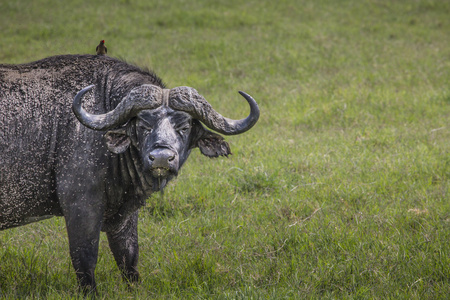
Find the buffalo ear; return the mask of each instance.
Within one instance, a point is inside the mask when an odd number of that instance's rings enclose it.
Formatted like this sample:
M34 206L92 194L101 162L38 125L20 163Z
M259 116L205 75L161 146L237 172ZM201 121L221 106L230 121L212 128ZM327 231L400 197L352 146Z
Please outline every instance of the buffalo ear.
M198 147L203 155L210 157L227 156L231 154L231 150L228 143L224 139L223 137L218 134L212 132L203 127L196 119L193 125L191 148Z
M122 153L127 150L131 142L131 141L127 133L125 128L122 129L112 130L106 132L104 136L105 141L107 145L108 150L112 152L113 153L118 154Z

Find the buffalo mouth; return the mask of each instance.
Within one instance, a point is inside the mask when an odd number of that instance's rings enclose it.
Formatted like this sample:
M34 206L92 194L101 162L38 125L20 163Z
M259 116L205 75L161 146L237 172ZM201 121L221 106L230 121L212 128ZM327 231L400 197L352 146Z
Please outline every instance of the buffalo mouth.
M151 179L151 183L152 189L154 192L158 192L158 191L162 192L165 187L170 179L169 177L156 177L152 176Z
M151 169L151 171L152 177L157 178L163 178L167 177L170 173L170 169L166 167L155 167Z
M170 168L164 167L153 167L148 170L149 177L151 177L147 181L151 186L153 191L158 192L156 191L160 191L162 192L165 187L170 180L177 175L176 171Z

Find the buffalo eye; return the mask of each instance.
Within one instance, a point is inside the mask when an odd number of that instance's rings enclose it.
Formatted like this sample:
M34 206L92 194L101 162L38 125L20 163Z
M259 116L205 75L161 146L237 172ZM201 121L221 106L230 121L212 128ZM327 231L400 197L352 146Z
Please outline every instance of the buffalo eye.
M153 129L154 128L147 123L141 122L140 123L139 125L140 129L145 133L143 134L148 134L152 133Z
M178 129L177 130L178 134L182 136L188 135L186 134L189 132L190 126L184 126L186 127L182 127Z
M144 133L144 134L148 134L152 133L153 129L154 128L148 127L141 127Z

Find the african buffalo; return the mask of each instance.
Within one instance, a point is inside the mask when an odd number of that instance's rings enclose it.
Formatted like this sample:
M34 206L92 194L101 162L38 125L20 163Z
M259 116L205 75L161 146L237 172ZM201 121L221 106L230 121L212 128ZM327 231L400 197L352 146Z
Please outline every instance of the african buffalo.
M0 65L0 230L22 225L54 216L64 216L67 228L71 258L82 290L95 290L94 272L97 261L100 230L106 232L110 248L125 280L138 281L138 241L137 230L138 210L153 192L162 190L178 172L193 148L198 147L203 154L209 157L228 156L231 152L228 144L221 136L206 129L202 124L215 131L227 135L240 134L250 129L259 119L259 106L248 93L240 92L250 105L250 115L242 120L232 120L219 115L195 89L188 87L166 88L161 79L151 72L107 56L85 55L61 55L21 65Z

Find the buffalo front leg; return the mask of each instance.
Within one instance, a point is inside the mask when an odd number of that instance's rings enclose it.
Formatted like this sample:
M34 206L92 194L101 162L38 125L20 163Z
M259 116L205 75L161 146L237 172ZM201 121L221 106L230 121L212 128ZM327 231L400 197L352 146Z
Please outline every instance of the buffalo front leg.
M139 254L137 225L138 221L138 211L135 211L125 220L121 222L106 232L110 248L124 279L127 283L131 283L139 281L139 273L137 269L138 258Z
M69 241L70 254L80 288L85 293L91 292L96 293L96 284L94 274L98 256L99 240L102 222L102 209L93 209L89 206L79 205L72 205L65 213L65 218Z

